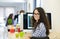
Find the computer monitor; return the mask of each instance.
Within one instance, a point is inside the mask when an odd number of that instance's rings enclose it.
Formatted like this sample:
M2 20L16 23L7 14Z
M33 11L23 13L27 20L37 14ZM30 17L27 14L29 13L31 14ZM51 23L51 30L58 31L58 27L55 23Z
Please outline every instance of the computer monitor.
M23 19L24 29L31 29L32 28L32 24L31 20L33 19L31 19L33 15L34 14L29 12L25 14ZM46 15L48 18L50 25L50 30L52 28L51 25L52 27L51 22L51 13L46 13Z

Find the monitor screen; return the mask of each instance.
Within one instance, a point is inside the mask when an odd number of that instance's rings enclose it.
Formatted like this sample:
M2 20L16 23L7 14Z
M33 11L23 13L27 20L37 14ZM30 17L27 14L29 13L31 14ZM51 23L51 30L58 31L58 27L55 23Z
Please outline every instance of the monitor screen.
M27 25L30 30L32 27L32 18L33 14L31 13L27 13Z
M51 13L46 13L46 15L49 21L50 25L50 29L52 29L51 18Z

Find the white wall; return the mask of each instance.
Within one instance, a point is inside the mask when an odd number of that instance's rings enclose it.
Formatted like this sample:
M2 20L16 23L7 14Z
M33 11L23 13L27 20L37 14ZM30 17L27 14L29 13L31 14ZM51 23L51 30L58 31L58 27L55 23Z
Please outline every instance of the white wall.
M33 12L34 8L34 0L26 0L27 2L27 12Z
M41 5L41 0L36 0L36 7L40 7Z
M25 0L0 0L0 2L25 2Z
M44 8L46 12L51 12L52 16L52 30L55 31L60 32L60 0L41 0L41 7L43 7Z

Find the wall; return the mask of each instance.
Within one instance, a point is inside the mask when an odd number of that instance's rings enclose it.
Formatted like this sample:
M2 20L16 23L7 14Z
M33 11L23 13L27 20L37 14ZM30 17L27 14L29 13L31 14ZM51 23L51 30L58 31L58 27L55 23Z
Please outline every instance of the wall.
M21 2L19 3L24 2L25 2L25 0L0 0L0 2Z
M26 0L27 6L27 12L33 12L34 6L34 0Z
M60 32L59 28L60 30L60 17L59 19L60 15L60 0L41 0L41 7L43 7L44 8L46 12L51 12L52 16L52 30L55 31Z

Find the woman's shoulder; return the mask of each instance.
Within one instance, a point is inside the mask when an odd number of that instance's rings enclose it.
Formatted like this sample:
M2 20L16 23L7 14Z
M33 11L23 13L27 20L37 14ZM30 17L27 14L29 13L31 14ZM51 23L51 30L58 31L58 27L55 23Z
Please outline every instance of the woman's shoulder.
M40 22L39 27L44 27L45 26L44 22Z
M39 26L40 25L44 25L44 22L40 22Z

